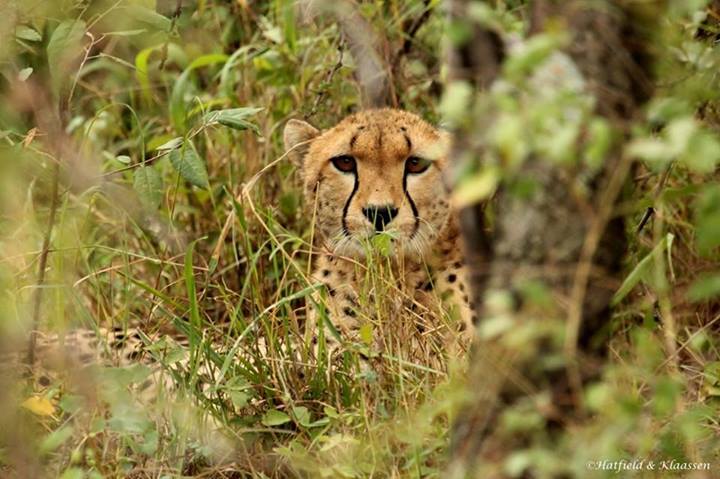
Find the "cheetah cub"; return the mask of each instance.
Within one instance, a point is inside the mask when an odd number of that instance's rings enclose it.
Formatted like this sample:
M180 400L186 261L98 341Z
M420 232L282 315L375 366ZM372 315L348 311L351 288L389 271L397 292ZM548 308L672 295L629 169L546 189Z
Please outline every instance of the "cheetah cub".
M314 219L314 238L313 281L325 285L326 293L314 297L310 303L323 306L310 308L306 330L313 337L319 333L318 324L324 324L323 332L330 351L347 341L377 345L381 342L372 331L393 331L404 318L409 318L418 332L413 338L419 342L429 333L442 330L465 343L473 326L472 304L466 284L458 225L450 205L448 189L443 179L448 164L449 134L433 127L414 114L394 109L366 110L348 117L332 128L322 132L304 121L290 120L284 129L284 141L289 156L301 167L306 205ZM370 273L371 264L381 265L390 280L383 283ZM373 246L384 245L380 262L374 259ZM393 305L379 314L379 303Z

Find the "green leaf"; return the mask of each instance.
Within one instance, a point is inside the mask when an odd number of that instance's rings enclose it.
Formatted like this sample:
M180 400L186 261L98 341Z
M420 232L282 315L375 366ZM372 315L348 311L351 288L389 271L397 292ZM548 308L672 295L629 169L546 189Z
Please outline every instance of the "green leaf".
M56 450L58 448L70 438L73 434L74 430L72 426L65 426L54 431L44 438L40 445L40 449L43 454L46 454Z
M170 19L149 8L137 5L133 5L123 8L128 17L133 21L135 25L144 27L153 32L169 32L172 24Z
M142 50L135 56L135 75L141 88L143 95L148 102L150 99L150 89L151 91L149 76L149 58L152 53L160 47L158 46L152 46Z
M185 180L198 187L205 188L209 188L209 181L207 171L204 163L197 153L192 142L187 141L182 148L174 150L170 153L170 161L173 166Z
M293 407L293 414L298 424L304 427L309 427L311 423L311 417L309 412L307 408L303 406Z
M704 275L692 284L688 292L688 298L690 301L697 302L704 301L720 295L720 273L716 273L714 274Z
M84 21L80 20L68 20L60 24L53 32L47 46L47 53L49 69L53 82L53 88L56 93L60 90L63 82L67 80L68 74L68 70L73 61L82 54L82 48L81 43L86 31L86 25Z
M159 146L158 146L153 149L159 151L168 150L174 150L178 148L183 145L184 139L183 137L177 137L165 142Z
M500 180L500 172L497 167L489 166L481 171L465 179L461 180L453 194L453 198L459 208L475 204L488 198L493 194Z
M245 120L263 110L265 108L244 107L246 108L240 108L220 110L211 112L205 115L204 120L205 124L210 124L217 123L230 128L238 130L245 130L250 129L259 135L260 133L258 126L253 123Z
M290 422L291 418L285 413L281 411L275 410L269 410L263 417L261 421L263 425L270 427L284 424Z
M447 87L440 103L439 109L442 114L445 121L452 125L458 125L466 121L468 114L468 107L472 102L474 89L466 82L460 81L452 81Z
M134 170L134 181L133 185L141 200L147 207L153 208L157 208L162 200L163 192L163 184L161 176L155 169L150 166L141 166Z
M174 126L179 132L184 132L186 128L186 118L187 114L186 101L186 97L190 88L190 76L195 69L215 64L228 62L229 56L222 54L211 54L204 55L195 59L191 63L176 80L172 90L169 105L170 116Z
M32 28L27 26L23 25L16 27L15 34L16 38L23 40L34 42L38 42L42 41L42 37L36 30Z
M640 261L625 279L620 287L613 297L611 305L616 305L626 297L639 282L646 279L651 270L652 263L656 258L660 258L665 249L670 250L675 236L669 232L653 249L653 250Z
M84 473L82 469L75 467L70 467L64 471L60 477L60 479L83 479Z
M189 247L185 255L184 270L184 276L187 294L190 305L190 323L195 327L199 329L201 326L201 318L199 312L199 308L197 300L196 287L193 265L193 254L195 243L198 241L194 241Z
M712 173L720 160L720 143L714 135L706 131L700 131L695 134L685 150L684 155L682 155L682 159L688 167L698 173L703 174Z

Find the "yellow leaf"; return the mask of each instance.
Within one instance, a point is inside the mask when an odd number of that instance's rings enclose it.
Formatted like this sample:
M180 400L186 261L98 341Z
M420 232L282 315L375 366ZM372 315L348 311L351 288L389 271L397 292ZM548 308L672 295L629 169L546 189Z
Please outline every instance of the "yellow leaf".
M373 341L373 331L372 324L366 323L360 328L359 333L360 337L364 343L368 345L368 346L372 345Z
M32 396L23 402L21 406L35 414L41 416L49 416L54 415L55 409L51 402L47 398L36 396Z

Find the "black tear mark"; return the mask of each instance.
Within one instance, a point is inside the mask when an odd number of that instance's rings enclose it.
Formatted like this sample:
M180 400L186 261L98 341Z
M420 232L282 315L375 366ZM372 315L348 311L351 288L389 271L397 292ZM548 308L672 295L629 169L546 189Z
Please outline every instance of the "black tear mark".
M412 210L414 219L414 225L412 234L409 236L411 241L417 233L420 224L419 219L419 214L415 203L412 198L407 189L407 181L408 173L406 168L403 177L403 190Z
M378 134L376 142L378 150L379 148L380 150L383 146L383 135L384 137L383 131L382 129L378 129Z
M354 135L353 135L349 143L349 146L350 150L353 150L356 142L357 140L357 134L356 134Z
M344 236L351 236L347 225L346 219L348 212L350 204L359 187L359 175L356 169L353 174L354 174L354 184L353 189L346 202L343 209L342 216L342 228Z

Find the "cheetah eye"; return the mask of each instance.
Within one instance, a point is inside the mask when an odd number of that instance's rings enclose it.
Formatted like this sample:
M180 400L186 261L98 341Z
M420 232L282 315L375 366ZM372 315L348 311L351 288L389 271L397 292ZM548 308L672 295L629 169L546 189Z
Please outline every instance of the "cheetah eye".
M335 167L340 171L344 173L348 173L356 171L356 160L352 156L346 155L340 155L342 156L335 157L330 160Z
M420 174L424 172L428 169L432 161L413 156L412 156L406 160L405 167L407 173L412 174Z

